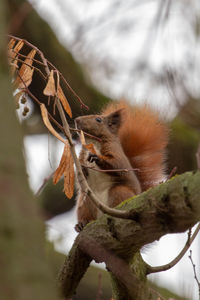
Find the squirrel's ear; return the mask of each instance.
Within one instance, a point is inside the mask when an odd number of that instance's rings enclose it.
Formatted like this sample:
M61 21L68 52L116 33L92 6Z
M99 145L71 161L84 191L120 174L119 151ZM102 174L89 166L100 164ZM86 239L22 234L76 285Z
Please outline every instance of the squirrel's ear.
M107 123L109 128L113 133L117 133L117 132L121 125L122 119L122 110L124 109L120 109L116 111L108 115L107 115L106 119L107 117Z

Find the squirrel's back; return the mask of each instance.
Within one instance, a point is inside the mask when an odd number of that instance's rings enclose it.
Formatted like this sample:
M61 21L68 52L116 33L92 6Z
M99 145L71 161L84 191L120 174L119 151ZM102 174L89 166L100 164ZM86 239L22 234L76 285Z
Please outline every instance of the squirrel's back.
M123 119L122 124L119 130L119 136L124 151L127 157L128 157L133 168L138 169L135 171L140 182L143 190L144 190L157 184L163 180L164 176L164 169L165 151L168 140L168 127L160 120L158 112L155 112L146 105L132 107L124 101L116 103L111 103L103 110L102 114L106 115L119 109L122 109L123 113Z

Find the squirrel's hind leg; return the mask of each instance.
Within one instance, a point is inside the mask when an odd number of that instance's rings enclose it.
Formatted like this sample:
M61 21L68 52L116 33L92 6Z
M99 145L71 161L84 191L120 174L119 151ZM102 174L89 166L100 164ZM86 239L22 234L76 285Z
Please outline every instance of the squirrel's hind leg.
M123 185L115 185L110 189L109 193L108 202L109 207L114 207L116 206L125 200L134 196L135 194L135 192L130 187Z
M89 197L82 193L80 193L77 200L77 206L76 204L77 210L77 214L78 224L76 224L75 229L78 232L80 232L84 227L86 225L91 221L96 219L97 217L97 210L96 208L89 198Z

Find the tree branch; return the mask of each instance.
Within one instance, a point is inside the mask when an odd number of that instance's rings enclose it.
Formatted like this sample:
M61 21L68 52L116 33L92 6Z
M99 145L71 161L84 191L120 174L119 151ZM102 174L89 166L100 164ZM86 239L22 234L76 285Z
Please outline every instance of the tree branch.
M98 263L105 262L107 268L112 274L116 276L119 280L133 296L135 295L136 297L138 290L138 285L140 284L138 278L132 274L128 265L124 260L116 256L113 252L109 251L104 247L103 247L98 243L97 245L96 241L89 237L85 238L86 237L82 238L80 235L79 243L79 247L83 252L87 254L92 258Z
M68 299L72 297L81 279L84 275L92 259L91 257L90 257L81 250L78 246L78 242L75 242L66 259L63 267L58 277L62 294Z
M170 269L176 265L181 259L185 254L189 248L196 237L200 229L200 223L199 223L194 233L193 232L192 238L188 233L188 238L184 247L181 251L177 256L175 259L174 259L169 263L161 266L153 267L147 264L147 275L153 273L155 273L165 271Z
M195 173L185 173L175 177L164 183L122 203L118 207L118 209L123 209L129 212L134 212L135 216L134 220L124 220L119 218L115 218L105 215L95 221L88 224L81 232L77 238L73 247L81 249L83 253L87 253L97 260L101 260L101 251L93 255L93 252L82 246L84 241L90 240L94 247L97 245L109 252L114 253L114 255L130 263L133 256L145 245L153 242L165 234L183 232L190 228L200 220L200 172L198 171ZM65 285L68 280L75 279L80 275L74 273L75 266L69 267L70 264L78 264L75 260L72 262L70 256L66 260L63 269L65 273L61 280L62 291L65 289L65 296L69 295ZM133 267L133 275L137 277L137 269ZM144 274L146 274L146 270L143 270ZM106 258L102 259L106 262ZM72 293L71 288L69 293ZM67 275L67 280L65 279Z

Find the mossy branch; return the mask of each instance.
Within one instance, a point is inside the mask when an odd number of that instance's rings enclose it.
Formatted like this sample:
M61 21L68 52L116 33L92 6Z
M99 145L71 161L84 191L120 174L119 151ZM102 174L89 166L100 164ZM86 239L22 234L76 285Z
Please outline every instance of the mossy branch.
M68 256L61 272L60 283L64 292L65 297L67 297L75 292L81 278L80 274L84 274L89 264L89 261L93 259L102 261L102 251L90 251L92 245L98 249L98 245L107 252L112 254L116 257L121 259L129 265L133 256L145 245L153 242L166 234L183 232L195 225L200 219L200 171L194 173L188 172L173 178L168 181L137 196L125 201L118 206L119 210L124 210L134 212L134 216L132 220L127 220L104 215L94 222L89 223L78 236L71 251L79 251L79 260L76 255L70 255ZM134 279L134 284L141 286L141 279L138 280L138 275L134 268L130 268ZM108 257L106 254L103 260L109 269L113 267L108 264ZM87 256L87 264L79 264L80 258L84 260L84 256ZM122 273L114 274L119 281L123 272L123 268L120 269ZM140 294L135 298L129 299L143 299ZM72 287L69 283L72 279L75 283ZM83 243L88 243L88 247L83 247ZM148 267L143 261L143 269ZM79 272L75 272L78 268Z

